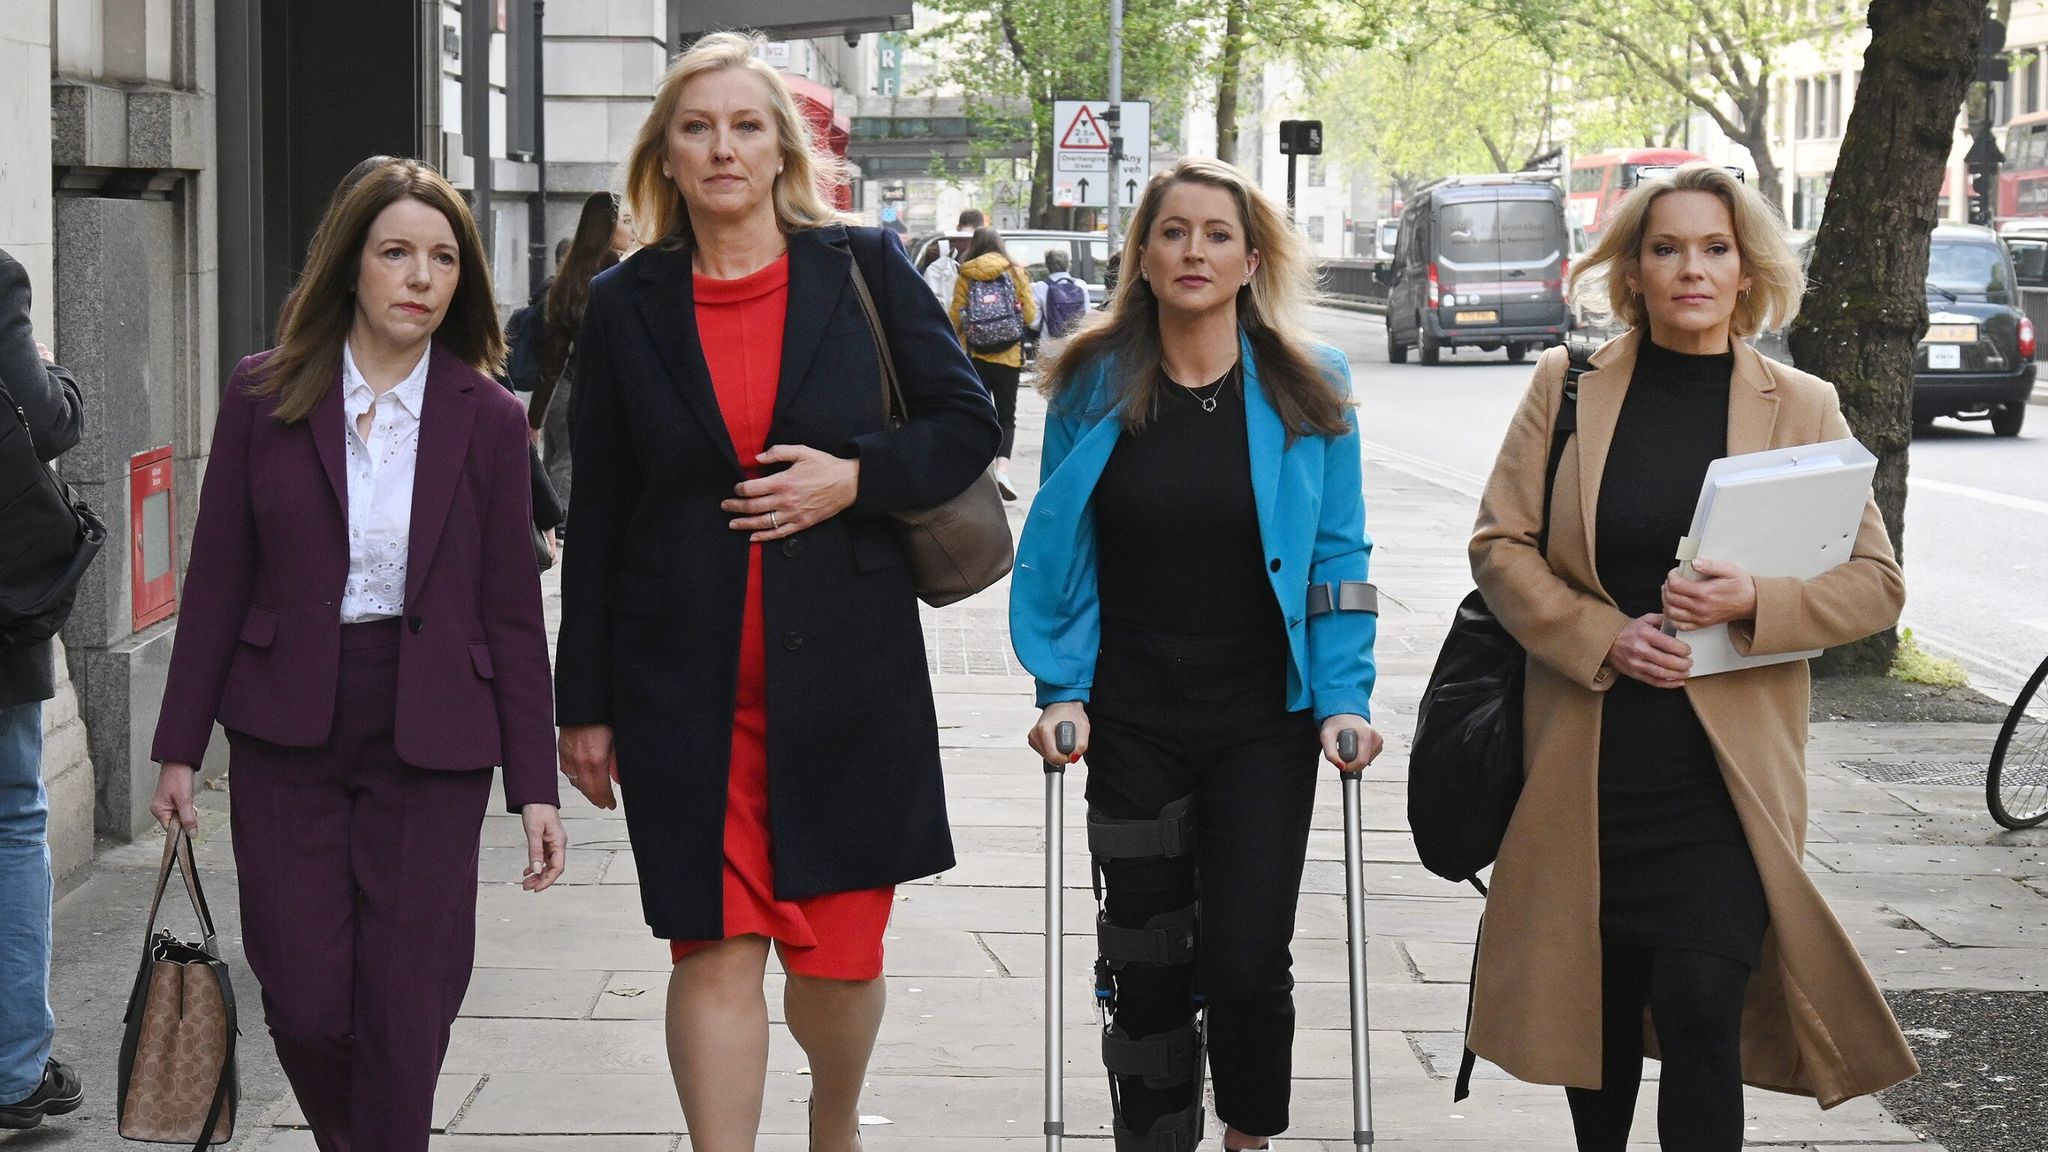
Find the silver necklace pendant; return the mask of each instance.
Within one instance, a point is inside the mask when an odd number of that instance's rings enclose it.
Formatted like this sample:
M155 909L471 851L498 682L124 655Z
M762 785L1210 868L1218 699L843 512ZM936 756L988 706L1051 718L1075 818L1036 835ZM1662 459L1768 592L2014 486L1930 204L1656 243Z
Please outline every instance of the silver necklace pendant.
M1199 403L1203 411L1207 412L1211 412L1215 411L1218 403L1218 397L1214 395L1204 398L1199 399Z

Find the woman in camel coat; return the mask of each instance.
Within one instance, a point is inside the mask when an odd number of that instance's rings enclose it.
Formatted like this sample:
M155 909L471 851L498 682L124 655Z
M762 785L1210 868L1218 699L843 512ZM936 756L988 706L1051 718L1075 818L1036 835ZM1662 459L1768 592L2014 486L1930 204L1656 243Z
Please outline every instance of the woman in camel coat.
M1635 327L1600 350L1578 384L1577 429L1555 477L1547 558L1538 548L1545 466L1569 360L1562 349L1546 354L1508 433L1483 499L1469 554L1486 601L1529 653L1524 711L1526 784L1494 869L1475 975L1469 1047L1522 1080L1569 1086L1582 1149L1622 1147L1639 1072L1602 1049L1633 1046L1634 1020L1614 1021L1615 909L1603 901L1602 804L1613 782L1601 732L1638 719L1604 706L1617 684L1654 706L1689 703L1707 779L1723 783L1734 862L1697 905L1711 916L1741 917L1730 1015L1726 1085L1698 1095L1735 1096L1735 1131L1705 1140L1675 1136L1671 1109L1689 1106L1674 1090L1671 1034L1664 1039L1663 1134L1666 1149L1739 1147L1741 1083L1815 1097L1824 1109L1904 1080L1918 1067L1854 946L1804 871L1809 678L1804 660L1688 680L1689 648L1657 631L1665 613L1683 629L1728 619L1738 648L1757 655L1832 647L1893 626L1904 601L1904 583L1876 503L1867 505L1850 560L1814 580L1756 577L1701 558L1725 602L1710 607L1675 577L1650 585L1650 609L1625 610L1602 582L1611 552L1596 543L1602 500L1620 500L1608 465L1640 452L1622 415L1630 391L1670 385L1638 362L1718 360L1725 419L1696 437L1728 456L1850 436L1831 384L1763 357L1739 339L1773 313L1781 323L1798 301L1798 273L1760 200L1719 170L1700 164L1638 191L1594 259L1605 254L1616 312ZM1645 474L1697 492L1701 469L1679 478L1660 440ZM1624 1094L1605 1138L1587 1131L1604 1087ZM1667 874L1629 876L1609 861L1608 885L1621 890L1671 883ZM1686 308L1713 310L1722 296L1718 344L1691 348L1687 339L1716 339ZM1664 753L1654 735L1637 770L1655 772ZM1657 1055L1655 1011L1641 1030L1649 1054ZM1700 224L1669 224L1690 203ZM1759 893L1752 915L1743 912L1744 892Z

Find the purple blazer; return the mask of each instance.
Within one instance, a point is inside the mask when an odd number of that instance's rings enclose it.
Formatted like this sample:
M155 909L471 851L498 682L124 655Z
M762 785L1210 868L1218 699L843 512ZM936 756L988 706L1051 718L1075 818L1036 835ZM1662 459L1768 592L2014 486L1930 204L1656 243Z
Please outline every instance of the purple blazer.
M340 652L340 607L348 568L344 413L339 377L310 419L289 426L274 418L275 400L250 393L251 375L269 353L243 359L224 393L206 473L175 645L151 757L160 762L200 763L215 723L277 745L318 748L333 730ZM551 682L537 566L532 551L527 421L516 398L435 343L422 409L399 658L395 745L404 762L428 770L469 770L503 765L508 806L558 802Z

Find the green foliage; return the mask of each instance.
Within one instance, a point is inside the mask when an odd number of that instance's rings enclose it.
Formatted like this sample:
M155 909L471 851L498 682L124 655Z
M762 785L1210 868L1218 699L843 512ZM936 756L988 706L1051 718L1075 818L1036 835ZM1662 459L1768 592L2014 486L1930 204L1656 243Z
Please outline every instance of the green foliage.
M1968 675L1959 663L1930 655L1916 643L1911 628L1903 629L1890 673L1891 678L1903 682L1942 688L1963 688L1968 686Z

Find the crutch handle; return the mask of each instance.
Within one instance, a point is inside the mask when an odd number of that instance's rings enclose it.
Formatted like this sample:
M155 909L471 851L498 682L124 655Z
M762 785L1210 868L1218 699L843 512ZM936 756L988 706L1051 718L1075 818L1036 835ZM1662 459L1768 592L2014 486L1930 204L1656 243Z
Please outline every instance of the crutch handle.
M1348 765L1357 758L1359 747L1359 732L1353 728L1344 728L1338 732L1338 747L1339 757Z
M1055 746L1060 756L1070 762L1077 743L1077 730L1073 721L1061 721L1055 726ZM1064 773L1066 763L1048 758L1043 762L1045 772L1050 773Z

